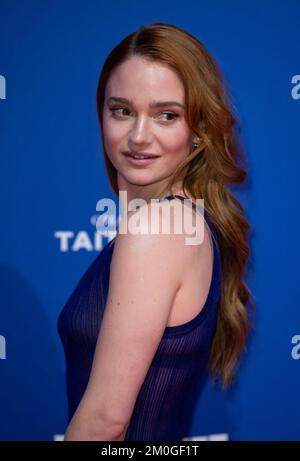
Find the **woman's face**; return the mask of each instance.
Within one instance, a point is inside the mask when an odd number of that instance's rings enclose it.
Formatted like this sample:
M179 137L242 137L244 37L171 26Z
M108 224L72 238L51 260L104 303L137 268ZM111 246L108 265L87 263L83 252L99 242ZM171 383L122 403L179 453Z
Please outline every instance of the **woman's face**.
M193 140L192 133L186 123L184 116L184 89L180 80L174 71L168 67L157 62L150 62L140 57L132 57L117 67L108 80L106 88L103 115L103 132L105 149L108 156L118 173L118 185L120 190L130 191L131 187L136 193L142 187L143 191L148 188L153 193L166 184L176 167L190 152ZM151 160L134 160L129 154L152 154L158 157Z

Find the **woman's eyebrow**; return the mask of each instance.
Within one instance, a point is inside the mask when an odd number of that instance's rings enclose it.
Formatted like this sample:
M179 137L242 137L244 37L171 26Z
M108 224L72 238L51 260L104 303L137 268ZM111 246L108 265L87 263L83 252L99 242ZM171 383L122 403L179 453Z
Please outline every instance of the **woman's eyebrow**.
M184 109L184 105L176 101L154 101L148 105L151 107L157 107L174 106L178 106ZM119 97L113 97L113 96L108 98L108 102L113 101L124 103L128 104L133 105L131 101L125 98Z

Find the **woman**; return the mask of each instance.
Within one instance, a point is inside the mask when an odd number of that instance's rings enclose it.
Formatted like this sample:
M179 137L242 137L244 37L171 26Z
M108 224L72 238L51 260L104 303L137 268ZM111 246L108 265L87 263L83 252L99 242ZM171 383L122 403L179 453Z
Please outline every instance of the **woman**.
M244 159L233 132L235 120L230 110L223 80L216 64L203 45L190 34L175 26L163 23L153 23L126 37L110 54L105 62L99 79L97 103L105 163L114 193L126 190L128 201L138 198L145 200L145 205L127 215L141 221L146 234L117 233L116 238L105 247L83 276L59 317L58 326L66 353L69 421L64 440L179 440L189 435L194 406L208 375L213 379L219 377L225 390L233 381L237 364L245 346L250 324L246 306L253 301L242 276L250 253L247 239L250 228L241 205L228 189L228 183L243 183L247 172L237 161ZM174 235L175 217L171 222L171 235L149 233L149 223L154 222L149 204L153 198L158 199L162 210L159 215L160 224L167 220L165 211L171 202L182 204L193 216L200 216L184 204L185 199L204 199L205 206L202 245L186 245L186 231ZM151 154L156 158L142 160L136 157Z

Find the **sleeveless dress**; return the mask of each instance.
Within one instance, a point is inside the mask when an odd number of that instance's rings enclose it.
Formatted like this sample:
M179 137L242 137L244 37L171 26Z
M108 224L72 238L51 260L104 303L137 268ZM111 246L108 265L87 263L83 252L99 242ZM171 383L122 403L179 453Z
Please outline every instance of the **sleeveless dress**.
M129 441L179 441L189 436L196 402L208 377L208 364L213 337L215 332L221 288L221 260L216 228L202 207L200 212L205 219L210 229L213 245L213 272L208 295L204 306L194 318L184 324L166 327L157 350L138 394L124 440ZM60 313L57 322L58 332L63 345L66 363L66 382L68 405L68 421L70 421L79 404L87 386L92 365L94 353L108 293L110 266L114 244L114 238L102 250L86 271ZM170 200L176 197L182 200L187 198L179 195L170 195L163 198ZM199 212L198 206L193 203L193 209Z

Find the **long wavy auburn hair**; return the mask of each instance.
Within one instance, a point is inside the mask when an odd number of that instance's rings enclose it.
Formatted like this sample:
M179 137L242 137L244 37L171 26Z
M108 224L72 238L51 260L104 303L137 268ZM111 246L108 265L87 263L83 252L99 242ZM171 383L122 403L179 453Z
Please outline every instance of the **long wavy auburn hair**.
M118 195L117 172L106 153L104 145L102 119L106 85L111 74L115 68L130 57L137 56L169 66L179 77L184 85L185 99L185 119L190 128L201 140L200 145L192 150L176 169L167 185L161 192L172 191L174 184L181 180L184 192L188 191L191 197L204 199L205 209L217 230L221 256L222 274L222 282L216 330L213 340L209 364L209 371L212 381L219 377L223 389L227 389L235 380L236 371L243 352L247 350L246 343L252 325L249 314L249 306L255 314L253 298L244 280L246 268L250 253L248 241L250 228L240 201L230 191L228 185L245 183L247 176L245 156L234 129L237 122L237 118L230 102L224 79L215 61L201 42L178 26L157 22L140 28L123 39L110 53L104 63L99 79L97 94L97 108L101 132L102 150L112 190Z

